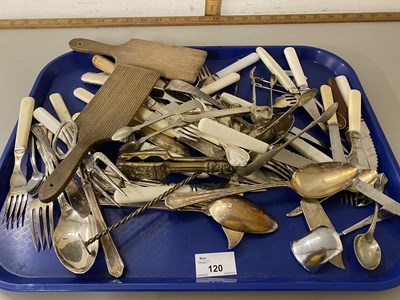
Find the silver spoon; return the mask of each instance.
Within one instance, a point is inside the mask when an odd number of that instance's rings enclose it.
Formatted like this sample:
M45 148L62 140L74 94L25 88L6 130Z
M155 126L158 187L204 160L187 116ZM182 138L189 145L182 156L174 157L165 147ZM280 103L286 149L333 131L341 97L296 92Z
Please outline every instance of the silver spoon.
M241 148L235 145L229 143L222 140L220 140L220 144L223 148L225 152L227 161L228 161L231 166L236 167L241 166L245 166L248 162L250 160L250 156L248 152Z
M373 236L376 226L377 216L378 216L379 204L375 202L375 209L372 222L367 232L366 233L357 235L354 240L354 249L356 257L362 267L368 270L373 270L377 268L380 264L382 255L380 247L376 240Z
M264 210L248 199L239 195L233 195L218 199L210 203L211 202L204 203L190 207L185 207L180 210L188 211L202 212L211 217L217 222L224 227L232 230L245 233L262 234L274 232L279 228L278 223L267 214Z
M254 191L267 188L282 187L286 187L292 189L304 198L318 199L330 196L352 185L354 181L360 174L361 170L352 164L345 162L326 162L307 165L299 169L294 172L290 181L267 179L263 183L259 184L245 185L236 187L220 189L216 189L209 191L202 191L194 193L173 193L165 198L165 202L166 206L172 209L176 209L191 205L237 194Z
M90 245L87 249L81 239L87 239L97 234L97 227L92 215L90 214L83 217L69 205L63 193L58 198L61 214L53 234L53 242L56 254L62 264L70 271L76 274L82 274L88 271L94 263L98 250L98 241ZM50 173L54 170L57 163L56 155L50 145L42 141L39 150L46 167L46 172ZM37 128L32 130L35 134L39 128Z
M39 171L36 164L35 149L35 139L33 135L31 136L30 149L30 161L32 166L33 174L31 178L29 180L27 184L27 191L29 195L35 195L38 193L39 189L45 178L45 175Z
M98 241L90 245L86 248L82 241L90 238L98 233L93 216L90 214L83 218L69 205L63 195L62 193L58 199L61 211L61 216L54 231L53 242L56 254L63 265L70 271L76 274L82 274L87 272L93 264L96 258L98 250Z

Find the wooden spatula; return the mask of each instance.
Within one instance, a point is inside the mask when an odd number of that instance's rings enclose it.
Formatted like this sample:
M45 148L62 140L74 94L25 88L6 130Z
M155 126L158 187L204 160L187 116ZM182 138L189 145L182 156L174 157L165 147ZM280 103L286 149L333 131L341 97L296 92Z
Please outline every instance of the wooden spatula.
M121 46L112 46L85 39L73 39L70 43L70 47L77 51L107 55L113 57L116 62L114 71L75 121L79 130L77 143L71 152L59 165L43 184L39 192L39 199L43 202L53 201L63 191L89 150L96 144L105 140L109 140L115 131L129 123L142 103L146 98L160 76L170 79L178 78L190 82L194 82L206 57L206 51L176 46L167 45L155 42L133 39Z

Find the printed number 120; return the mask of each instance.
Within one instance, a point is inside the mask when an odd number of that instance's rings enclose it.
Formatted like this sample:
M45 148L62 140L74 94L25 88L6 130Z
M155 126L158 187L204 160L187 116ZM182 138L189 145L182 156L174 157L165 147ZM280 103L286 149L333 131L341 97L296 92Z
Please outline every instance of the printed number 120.
M223 266L221 265L212 265L208 266L209 271L212 272L222 272L223 270Z

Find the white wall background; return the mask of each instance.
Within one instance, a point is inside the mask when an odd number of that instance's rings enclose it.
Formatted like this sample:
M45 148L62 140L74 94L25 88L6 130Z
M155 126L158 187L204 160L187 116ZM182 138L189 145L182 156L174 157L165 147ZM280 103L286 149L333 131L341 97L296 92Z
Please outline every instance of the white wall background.
M111 17L156 16L195 16L204 14L204 10L205 0L165 0L159 1L141 0L41 0L1 0L0 18L52 18L59 17L63 18L72 17ZM395 0L288 0L223 0L221 11L223 15L253 14L318 13L359 12L381 12L400 11L400 1Z

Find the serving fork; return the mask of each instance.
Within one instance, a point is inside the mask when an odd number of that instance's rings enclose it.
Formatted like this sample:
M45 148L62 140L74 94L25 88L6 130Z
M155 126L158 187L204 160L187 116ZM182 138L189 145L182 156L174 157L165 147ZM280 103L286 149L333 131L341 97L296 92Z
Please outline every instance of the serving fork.
M27 189L27 180L21 169L21 163L27 148L30 129L35 101L32 97L24 97L21 101L15 144L14 149L14 158L15 158L13 171L10 180L10 189L6 199L5 205L6 205L2 221L2 225L5 221L8 224L11 219L11 225L16 222L18 224L24 214L28 198Z

